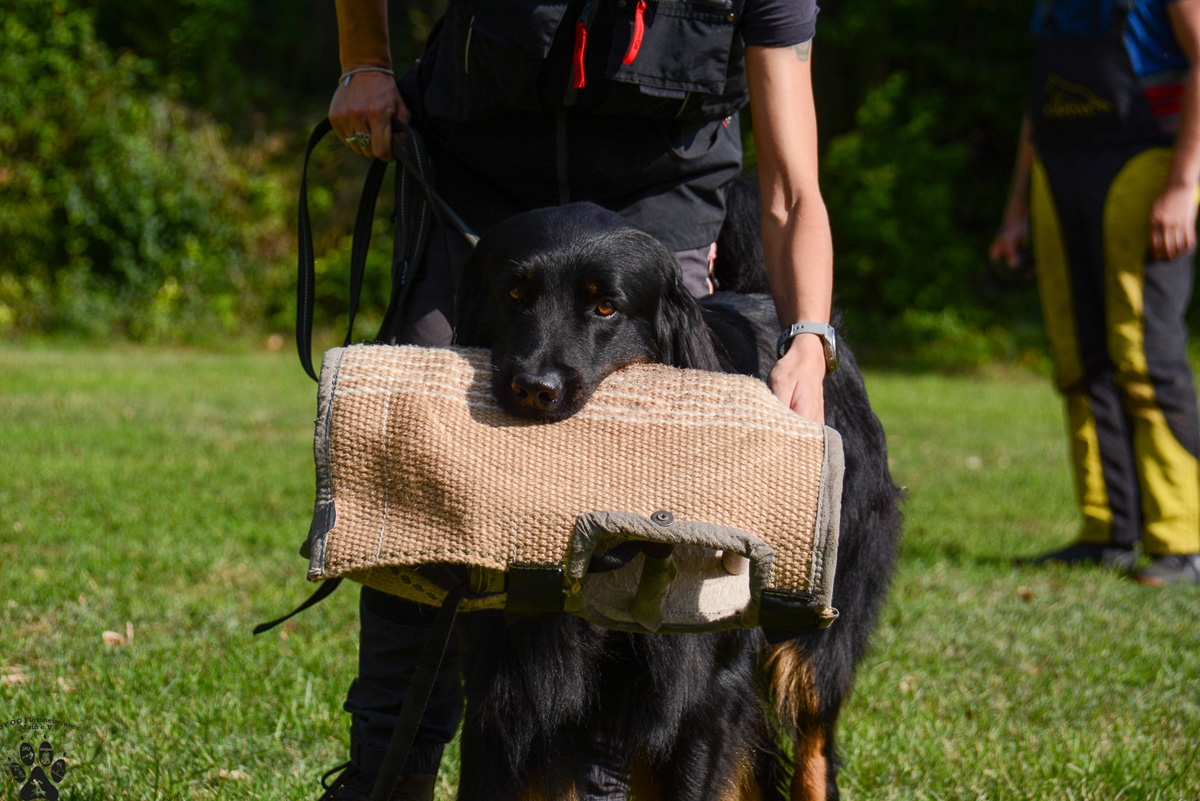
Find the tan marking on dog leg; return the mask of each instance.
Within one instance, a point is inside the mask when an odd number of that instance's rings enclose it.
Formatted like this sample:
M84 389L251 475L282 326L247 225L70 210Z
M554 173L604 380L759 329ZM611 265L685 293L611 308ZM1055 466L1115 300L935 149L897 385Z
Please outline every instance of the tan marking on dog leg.
M776 713L784 727L793 738L794 772L790 790L791 801L823 801L827 797L828 765L825 756L826 734L818 719L820 708L812 666L795 643L788 641L775 646L769 654L765 663Z
M793 641L786 641L774 647L768 655L765 664L776 712L785 726L793 730L807 728L803 722L814 720L820 711L811 664Z
M534 774L527 777L526 782L519 796L520 801L547 801L545 790L539 775Z
M825 739L823 731L810 731L796 742L794 755L795 771L790 790L791 801L825 801L827 794L828 766L824 751Z
M535 773L528 776L519 797L521 801L580 801L580 795L577 787L572 787L568 794L559 798L551 799L546 792L543 780L540 775Z
M630 790L628 795L629 801L659 801L662 797L661 783L653 770L640 759L635 759L631 765L629 779Z
M733 782L731 792L723 796L722 801L761 801L762 795L762 789L759 784L756 768L751 753L747 752L739 759L738 770Z
M757 780L755 765L752 756L748 753L739 759L736 773L728 779L721 791L714 796L713 801L761 801L762 793ZM644 763L639 761L632 765L629 778L630 790L628 796L629 801L658 801L663 797L662 784L655 771Z

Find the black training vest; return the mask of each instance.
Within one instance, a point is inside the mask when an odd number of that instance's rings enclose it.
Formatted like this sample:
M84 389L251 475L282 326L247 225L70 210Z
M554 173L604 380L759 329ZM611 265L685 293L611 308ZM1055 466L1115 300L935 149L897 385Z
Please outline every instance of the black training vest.
M1039 148L1106 146L1140 143L1151 144L1169 144L1172 138L1162 131L1146 99L1141 81L1134 70L1124 40L1126 20L1137 0L1116 0L1111 21L1104 31L1087 34L1065 34L1053 23L1053 2L1044 3L1043 34L1039 39L1035 61L1029 113L1035 142Z

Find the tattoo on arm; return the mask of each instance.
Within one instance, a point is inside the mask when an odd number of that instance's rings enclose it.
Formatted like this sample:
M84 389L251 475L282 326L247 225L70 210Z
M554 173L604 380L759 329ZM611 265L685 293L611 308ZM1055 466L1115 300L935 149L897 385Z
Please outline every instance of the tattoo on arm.
M799 43L791 47L791 49L799 61L806 61L810 58L812 46L812 39Z

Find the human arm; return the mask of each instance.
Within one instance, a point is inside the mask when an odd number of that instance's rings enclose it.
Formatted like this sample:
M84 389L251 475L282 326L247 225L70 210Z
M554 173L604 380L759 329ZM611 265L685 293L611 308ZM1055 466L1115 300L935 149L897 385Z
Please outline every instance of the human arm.
M1189 62L1180 109L1180 120L1166 186L1152 207L1150 218L1150 247L1156 259L1171 259L1196 246L1197 189L1200 184L1200 0L1178 0L1166 6L1175 37Z
M1029 238L1030 180L1035 153L1029 118L1026 114L1021 123L1018 147L1009 194L999 231L989 250L990 260L994 263L1002 262L1014 269L1021 265L1021 249L1027 244Z
M385 160L392 160L391 138L392 118L408 123L411 116L400 95L393 76L384 72L368 71L357 73L339 82L330 104L329 117L335 134L355 152ZM387 0L335 0L338 25L339 55L343 74L366 67L392 70L392 65L387 18ZM370 133L370 142L366 147L347 141L360 132Z
M791 47L747 46L746 55L754 133L763 203L762 237L769 281L781 329L797 322L828 322L831 309L833 250L827 211L818 185L817 127L811 80L811 40ZM823 343L816 335L802 334L793 339L787 351L770 372L769 383L776 396L802 416L824 422L822 382L826 371Z

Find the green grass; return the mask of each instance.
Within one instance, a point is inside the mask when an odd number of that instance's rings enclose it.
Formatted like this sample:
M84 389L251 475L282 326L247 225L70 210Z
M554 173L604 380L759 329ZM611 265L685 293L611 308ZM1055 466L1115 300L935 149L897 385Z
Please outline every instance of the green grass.
M1195 799L1200 797L1200 589L1148 589L1104 570L1013 570L1010 559L1070 542L1077 529L1060 404L1045 378L1013 375L1003 380L885 375L868 379L872 398L888 430L894 475L908 487L907 522L900 569L874 648L860 672L855 697L843 715L842 740L848 763L844 781L851 797L878 799Z
M50 731L51 742L72 760L62 799L312 799L317 775L345 758L347 717L339 708L354 672L357 593L350 587L266 636L250 637L251 626L289 609L310 591L297 549L307 530L312 500L311 433L316 391L290 354L152 349L99 350L6 345L0 355L0 747L12 755L24 735L7 721L30 715L77 725ZM1045 378L1021 373L974 379L871 373L867 385L887 428L895 477L908 488L906 537L899 572L874 643L842 720L843 790L847 799L1188 799L1200 795L1200 589L1149 590L1101 570L1013 570L1010 559L1070 541L1075 525L1059 404ZM128 621L135 636L126 644L105 644L104 631L125 635ZM0 799L17 798L16 784L0 776Z

